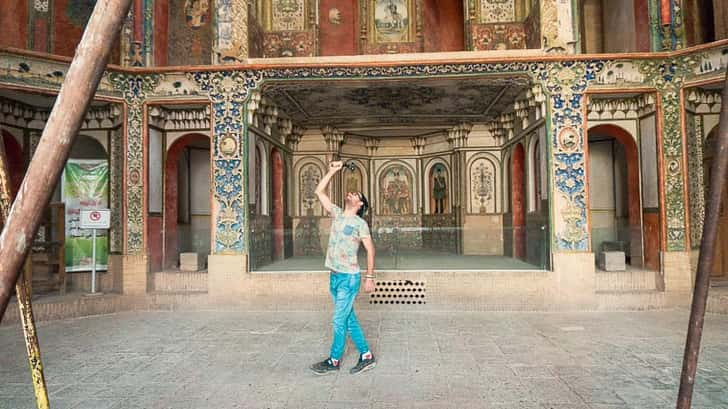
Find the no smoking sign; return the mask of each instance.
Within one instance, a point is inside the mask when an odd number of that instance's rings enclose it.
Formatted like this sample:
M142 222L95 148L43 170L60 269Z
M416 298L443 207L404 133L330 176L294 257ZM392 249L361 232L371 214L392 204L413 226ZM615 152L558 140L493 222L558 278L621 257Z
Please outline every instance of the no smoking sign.
M97 209L93 210L80 210L80 227L83 229L106 229L110 228L110 210L106 209Z

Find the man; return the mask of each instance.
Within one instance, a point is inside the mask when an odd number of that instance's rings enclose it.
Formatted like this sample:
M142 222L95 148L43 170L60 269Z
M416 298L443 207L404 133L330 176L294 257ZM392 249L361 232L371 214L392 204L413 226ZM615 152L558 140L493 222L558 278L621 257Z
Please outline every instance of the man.
M375 367L376 361L368 346L353 309L354 301L361 285L361 276L358 261L358 251L361 243L367 251L367 272L364 279L364 291L371 292L374 288L374 260L375 252L368 225L362 218L368 208L368 201L361 192L347 192L344 210L333 204L325 192L330 180L344 166L340 160L330 163L329 171L321 180L316 188L315 192L322 205L333 217L325 266L331 270L330 279L330 291L333 297L334 309L332 322L333 330L333 338L329 357L323 361L311 366L312 372L322 375L339 371L348 332L360 354L358 362L349 372L355 374Z

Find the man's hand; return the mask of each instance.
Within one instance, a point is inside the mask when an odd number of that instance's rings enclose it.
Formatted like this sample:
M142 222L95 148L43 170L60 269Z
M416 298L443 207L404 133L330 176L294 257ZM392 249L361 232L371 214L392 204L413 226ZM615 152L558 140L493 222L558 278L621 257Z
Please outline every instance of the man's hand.
M343 161L334 161L330 163L329 168L329 173L335 173L343 168Z
M374 291L375 286L375 282L374 279L370 278L365 278L364 283L364 290L366 293L370 293Z

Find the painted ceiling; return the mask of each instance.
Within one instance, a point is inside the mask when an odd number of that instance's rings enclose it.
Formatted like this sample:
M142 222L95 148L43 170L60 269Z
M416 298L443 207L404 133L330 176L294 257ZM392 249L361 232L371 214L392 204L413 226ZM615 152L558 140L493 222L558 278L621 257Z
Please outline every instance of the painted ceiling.
M263 92L289 117L295 122L306 127L317 127L328 124L343 129L365 129L371 127L447 126L463 122L482 122L490 120L511 108L516 97L528 87L529 81L526 77L490 77L486 79L455 78L434 80L400 81L352 81L292 83L278 83L267 86Z

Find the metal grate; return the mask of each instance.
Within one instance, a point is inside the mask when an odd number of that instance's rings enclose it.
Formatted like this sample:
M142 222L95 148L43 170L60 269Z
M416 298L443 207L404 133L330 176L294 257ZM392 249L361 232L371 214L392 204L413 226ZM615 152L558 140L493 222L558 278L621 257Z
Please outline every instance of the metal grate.
M370 295L370 299L369 304L400 305L419 305L426 304L426 281L398 280L394 281L379 281L375 283L375 289Z

